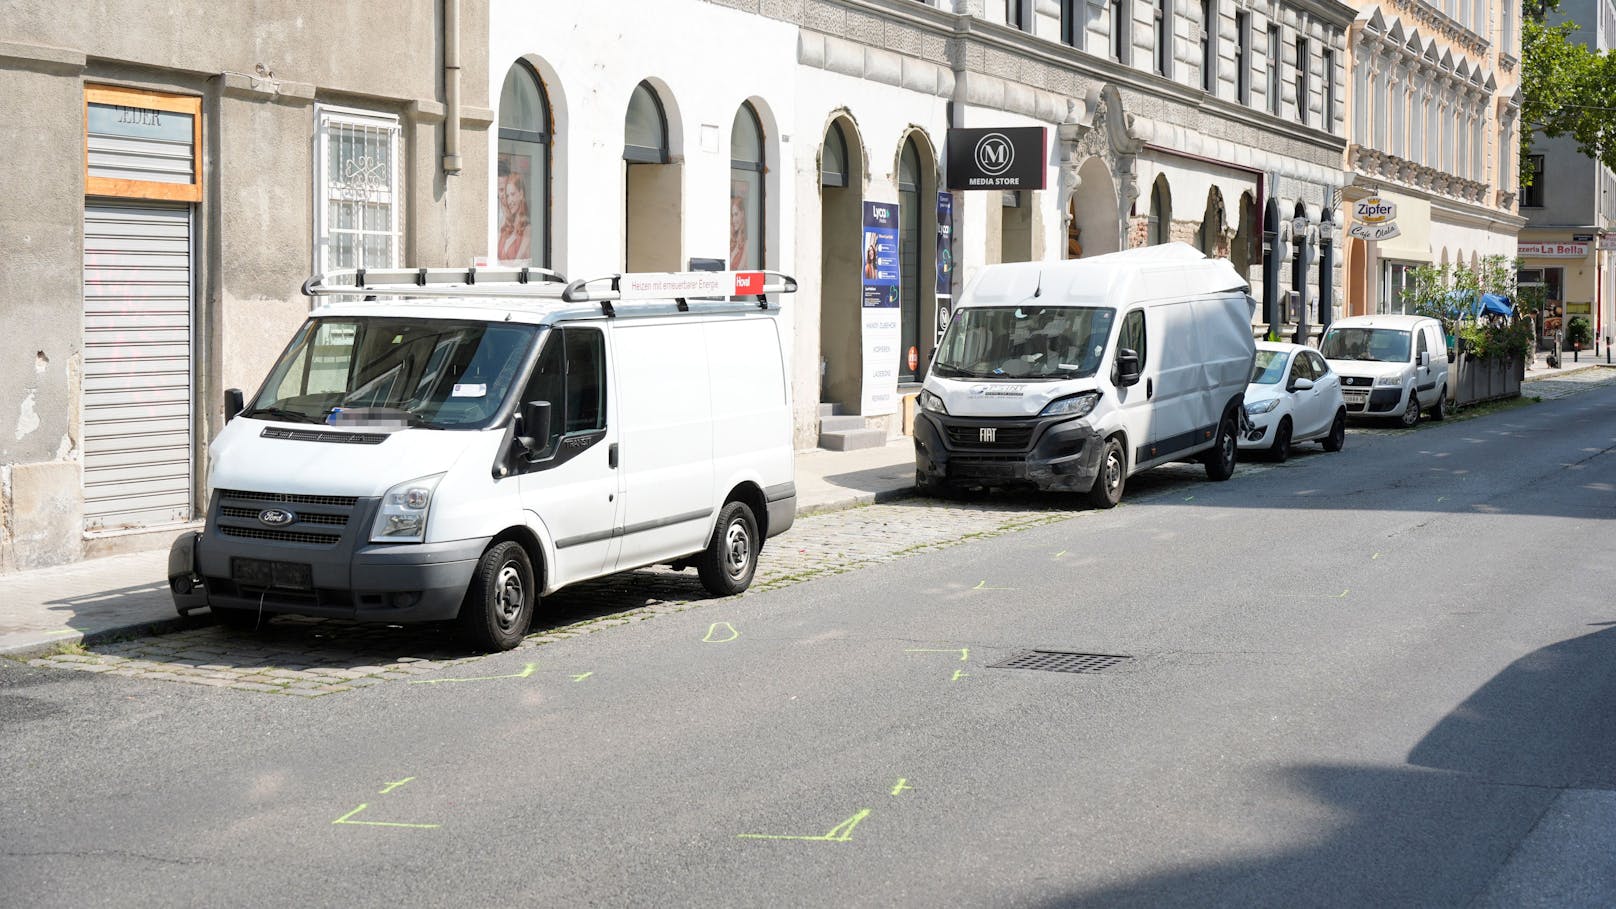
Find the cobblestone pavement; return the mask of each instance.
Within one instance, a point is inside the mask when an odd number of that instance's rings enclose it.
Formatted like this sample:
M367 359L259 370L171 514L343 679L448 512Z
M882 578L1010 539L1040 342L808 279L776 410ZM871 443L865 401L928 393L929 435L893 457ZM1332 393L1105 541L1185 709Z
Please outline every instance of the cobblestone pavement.
M170 634L80 648L28 661L29 665L313 698L386 682L428 683L442 670L481 659L466 654L447 627L361 625L340 621L280 616L256 632L233 631L212 624ZM824 576L1070 518L1085 513L1077 498L1026 495L982 497L965 501L915 499L799 518L790 532L767 542L749 596ZM521 650L710 603L693 572L652 567L567 588L542 602L540 618ZM1592 369L1527 383L1526 395L1555 400L1616 381L1616 370ZM1129 480L1128 499L1134 501L1200 482L1201 467L1175 464ZM1399 427L1353 426L1354 436L1407 432ZM1277 465L1242 462L1241 474L1272 469Z
M29 660L29 665L301 697L315 697L388 682L428 683L442 670L481 659L466 655L447 626L367 626L337 620L279 617L252 633L210 625L169 634L80 648ZM1083 512L1076 498L1023 496L961 501L914 499L800 518L789 532L768 542L763 551L757 576L746 596L935 549L1067 519ZM694 572L650 568L576 585L541 601L541 618L521 649L710 603ZM1174 483L1171 468L1158 478L1138 478L1129 491L1145 495L1151 486Z

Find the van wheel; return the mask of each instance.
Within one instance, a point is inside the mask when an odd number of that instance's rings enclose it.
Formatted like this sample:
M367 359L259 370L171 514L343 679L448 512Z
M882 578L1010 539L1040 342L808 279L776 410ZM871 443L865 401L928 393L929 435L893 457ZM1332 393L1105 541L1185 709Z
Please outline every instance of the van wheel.
M1329 433L1322 443L1324 450L1330 452L1339 452L1344 446L1346 435L1346 415L1344 410L1338 410L1333 422Z
M491 652L510 650L518 645L527 632L535 611L538 594L533 568L525 550L515 541L504 541L491 546L480 559L457 618L460 633L467 644L480 650Z
M1268 453L1271 459L1276 462L1283 462L1287 460L1291 450L1292 428L1289 418L1283 418L1275 431L1275 437L1270 446Z
M267 614L263 616L261 622L258 610L210 606L211 613L218 624L232 630L245 631L254 631L270 622Z
M761 543L752 511L743 502L729 502L721 509L715 530L707 547L696 559L699 577L704 587L715 596L729 596L741 593L748 588L757 568L758 551Z
M1127 472L1126 455L1119 438L1113 437L1106 440L1102 453L1099 471L1087 496L1090 506L1101 509L1109 509L1120 503L1125 485Z
M1237 459L1236 420L1232 414L1226 412L1219 424L1217 435L1213 449L1208 455L1205 463L1207 476L1214 481L1225 481L1233 475Z
M1447 388L1444 384L1439 391L1437 404L1430 411L1430 416L1433 421L1441 421L1445 419L1447 415Z
M1418 424L1421 418L1421 410L1419 405L1416 391L1410 388L1407 406L1399 419L1401 424L1404 428L1413 428Z

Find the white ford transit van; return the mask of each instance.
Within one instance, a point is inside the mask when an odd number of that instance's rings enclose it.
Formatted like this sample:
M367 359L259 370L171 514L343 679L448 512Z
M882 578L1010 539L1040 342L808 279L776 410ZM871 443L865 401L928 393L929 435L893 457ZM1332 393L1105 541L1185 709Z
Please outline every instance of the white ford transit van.
M1255 306L1244 281L1227 260L1209 259L1188 244L1175 243L1075 260L996 265L985 268L964 291L925 378L915 422L916 485L923 492L950 485L1086 491L1096 507L1112 507L1120 500L1127 476L1167 462L1201 459L1211 479L1227 479L1234 471L1244 394L1255 360L1251 321Z
M1432 318L1412 315L1391 314L1342 318L1333 322L1321 341L1320 352L1341 378L1343 396L1349 417L1396 417L1406 428L1418 424L1422 411L1428 411L1435 421L1446 418L1448 390L1448 349L1440 321Z
M227 394L228 423L212 445L205 529L179 538L170 551L169 586L180 614L205 605L226 623L253 625L272 612L396 623L456 619L469 643L484 649L509 649L525 635L540 597L577 581L659 562L697 568L704 587L722 596L749 586L763 541L790 528L795 511L791 414L774 295L796 289L790 277L763 272L624 275L564 285L560 276L533 269L430 270L351 271L309 279L304 291L321 299L251 400Z

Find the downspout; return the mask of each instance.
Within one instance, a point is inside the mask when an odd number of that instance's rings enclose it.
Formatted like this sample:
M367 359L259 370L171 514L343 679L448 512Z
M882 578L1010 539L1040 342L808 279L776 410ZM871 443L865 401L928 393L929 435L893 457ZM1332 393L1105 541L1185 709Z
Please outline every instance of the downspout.
M443 71L445 100L444 149L442 160L442 170L449 175L459 175L462 170L460 149L461 95L461 69L459 24L460 0L443 0Z

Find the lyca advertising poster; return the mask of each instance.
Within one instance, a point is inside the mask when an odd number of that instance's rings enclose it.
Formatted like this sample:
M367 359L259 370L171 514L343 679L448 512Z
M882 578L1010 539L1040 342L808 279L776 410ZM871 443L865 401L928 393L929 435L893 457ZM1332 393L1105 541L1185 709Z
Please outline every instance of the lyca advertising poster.
M864 202L862 302L863 371L861 413L867 415L895 413L897 409L897 386L898 348L900 341L898 207L896 203Z

